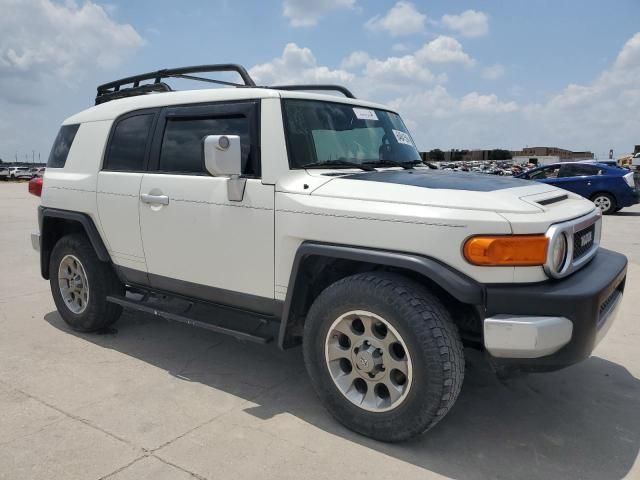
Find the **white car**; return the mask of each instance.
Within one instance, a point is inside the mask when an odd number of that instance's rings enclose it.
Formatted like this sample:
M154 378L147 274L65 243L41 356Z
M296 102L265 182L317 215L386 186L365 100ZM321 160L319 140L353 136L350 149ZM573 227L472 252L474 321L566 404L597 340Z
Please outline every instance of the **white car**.
M9 167L9 173L8 177L13 180L18 179L30 178L33 176L29 167Z
M4 180L8 180L9 176L9 167L1 167L0 165L0 179Z
M354 98L346 88L326 85L257 87L244 68L235 64L154 71L99 86L96 105L65 120L55 141L44 178L39 217L40 232L31 238L39 251L42 276L49 281L58 311L71 328L84 332L101 330L116 321L125 307L237 337L243 341L276 342L282 349L302 344L306 369L321 401L338 420L355 431L383 441L402 441L430 429L451 409L461 389L465 368L463 345L481 349L499 371L544 371L562 368L587 358L611 325L622 297L627 270L627 257L600 247L601 213L589 200L549 185L509 178L426 168L401 117L392 108ZM174 76L233 70L244 80L237 88L173 91L163 80ZM213 305L235 312L227 318L210 313ZM334 90L345 97L308 92Z

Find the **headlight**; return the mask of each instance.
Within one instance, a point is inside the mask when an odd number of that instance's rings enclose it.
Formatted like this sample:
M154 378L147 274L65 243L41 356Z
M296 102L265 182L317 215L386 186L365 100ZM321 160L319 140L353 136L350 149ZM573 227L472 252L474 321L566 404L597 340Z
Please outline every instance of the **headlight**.
M567 236L563 233L559 233L552 241L549 251L549 264L554 272L559 273L562 269L565 263L567 252Z

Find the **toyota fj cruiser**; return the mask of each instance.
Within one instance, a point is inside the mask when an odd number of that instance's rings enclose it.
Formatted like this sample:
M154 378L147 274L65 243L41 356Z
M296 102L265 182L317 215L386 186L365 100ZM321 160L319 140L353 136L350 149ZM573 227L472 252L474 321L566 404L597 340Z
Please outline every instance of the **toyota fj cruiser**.
M301 344L310 379L321 401L340 422L360 433L385 441L401 441L430 429L450 410L461 389L465 367L463 345L480 348L496 369L503 371L550 371L586 359L612 323L624 290L627 262L624 256L600 247L601 213L590 201L549 185L487 175L431 170L425 166L401 117L391 108L355 99L345 87L324 85L258 87L241 65L210 65L152 72L100 85L95 106L64 120L49 156L39 210L39 231L32 240L39 252L42 277L49 280L58 311L71 328L85 332L101 330L115 322L125 307L258 342L276 340L281 349ZM165 79L186 78L237 87L173 92ZM194 75L205 72L236 72L243 81L238 84ZM314 93L332 89L345 97Z

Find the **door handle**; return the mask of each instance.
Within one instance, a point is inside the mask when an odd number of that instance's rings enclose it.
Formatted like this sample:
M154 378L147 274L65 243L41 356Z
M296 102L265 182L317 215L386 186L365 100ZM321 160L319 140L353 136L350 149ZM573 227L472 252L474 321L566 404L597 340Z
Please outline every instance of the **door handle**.
M158 195L144 194L140 194L140 198L143 203L150 204L154 204L169 205L169 197L165 195Z

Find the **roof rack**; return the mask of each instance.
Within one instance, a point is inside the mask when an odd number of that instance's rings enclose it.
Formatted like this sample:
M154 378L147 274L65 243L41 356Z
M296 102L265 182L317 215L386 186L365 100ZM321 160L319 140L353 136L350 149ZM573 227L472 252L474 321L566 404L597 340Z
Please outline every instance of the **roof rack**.
M312 84L308 84L306 85L284 85L265 87L268 88L281 90L300 91L300 90L307 91L336 91L342 93L345 97L354 99L356 98L350 90L345 87L338 85Z
M169 92L173 89L162 80L168 78L180 78L241 88L245 87L266 88L285 90L300 90L337 91L349 98L356 98L347 88L337 85L297 85L263 86L258 87L243 66L236 64L213 64L169 69L164 69L152 72L132 76L106 83L97 87L97 94L95 100L96 105L120 98L141 95L154 92ZM244 83L243 84L195 76L190 74L206 72L237 72ZM153 80L153 83L140 84L148 80Z

